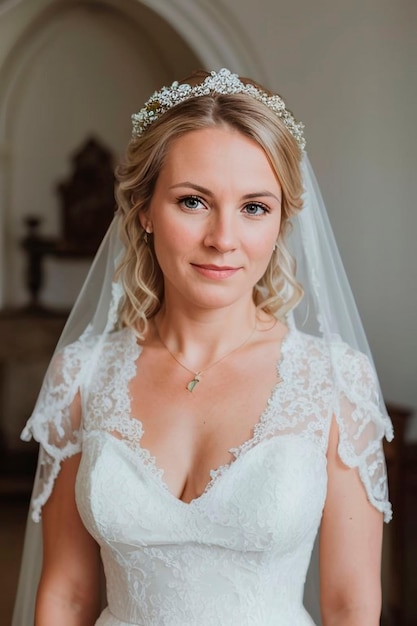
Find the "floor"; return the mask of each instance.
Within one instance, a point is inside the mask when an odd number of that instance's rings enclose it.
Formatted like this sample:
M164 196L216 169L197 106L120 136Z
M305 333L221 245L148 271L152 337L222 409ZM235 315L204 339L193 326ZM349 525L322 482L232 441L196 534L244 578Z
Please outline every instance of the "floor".
M18 578L24 532L27 514L28 502L27 490L24 485L18 485L17 493L10 494L13 489L8 488L5 493L0 480L0 588L2 592L0 596L0 626L10 626L15 594ZM407 547L405 557L406 585L404 591L405 620L401 623L396 619L390 623L384 621L382 626L417 626L417 483L417 471L406 484L406 526L405 530Z
M0 626L10 626L16 588L18 579L23 539L27 515L28 503L26 498L2 498L0 505L1 510L0 519L0 587L3 591L0 595Z
M406 500L405 504L406 510L405 547L406 546L405 562L406 578L406 587L404 591L404 602L406 619L405 626L417 626L417 467L414 467L415 470L406 483Z

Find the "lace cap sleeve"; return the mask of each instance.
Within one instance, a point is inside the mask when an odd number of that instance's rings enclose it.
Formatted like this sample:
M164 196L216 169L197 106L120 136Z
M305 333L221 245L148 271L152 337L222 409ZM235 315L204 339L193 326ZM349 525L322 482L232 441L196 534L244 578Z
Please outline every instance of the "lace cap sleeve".
M388 499L388 486L385 460L382 443L384 436L390 442L393 437L392 425L388 417L381 409L381 401L378 383L374 369L365 355L352 349L344 343L338 343L333 347L332 355L338 386L338 396L336 404L335 415L339 430L338 454L345 465L352 468L357 467L369 500L379 511L383 512L385 521L389 522L392 516L391 505Z
M52 491L54 482L59 472L62 461L80 452L82 444L81 412L76 398L80 390L83 374L86 370L92 350L92 343L85 338L81 338L54 355L42 385L38 399L33 412L21 434L23 440L28 441L33 438L40 444L40 451L37 472L31 505L32 509L32 519L36 522L40 521L42 507L48 499Z

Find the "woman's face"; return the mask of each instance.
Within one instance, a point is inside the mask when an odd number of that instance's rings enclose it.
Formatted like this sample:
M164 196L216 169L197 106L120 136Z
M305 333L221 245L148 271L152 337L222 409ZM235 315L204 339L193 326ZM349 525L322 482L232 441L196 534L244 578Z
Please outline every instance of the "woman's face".
M172 305L209 309L220 308L252 300L253 287L263 275L270 260L279 231L281 216L281 188L264 151L256 142L232 129L211 128L190 132L173 141L169 147L164 165L160 172L148 211L140 214L141 226L153 232L155 252L164 277L165 295L166 302Z

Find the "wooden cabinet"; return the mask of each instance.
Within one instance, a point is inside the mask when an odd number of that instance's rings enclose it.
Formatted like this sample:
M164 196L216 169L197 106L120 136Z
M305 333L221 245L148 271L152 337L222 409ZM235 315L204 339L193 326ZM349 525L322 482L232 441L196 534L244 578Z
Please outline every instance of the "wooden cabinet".
M12 477L14 476L16 489L20 488L20 479L30 481L37 454L37 446L35 442L27 443L20 441L20 433L32 411L40 388L43 377L67 318L67 313L45 314L20 311L5 311L0 314L0 466L1 488L13 489Z
M387 464L389 482L390 498L393 508L393 518L389 525L385 527L385 541L383 577L384 607L384 614L386 626L406 626L405 610L406 602L406 582L407 572L406 559L407 555L406 550L406 486L407 470L405 436L406 426L413 412L408 408L387 402L387 409L394 426L394 438L392 442L385 442L384 447Z

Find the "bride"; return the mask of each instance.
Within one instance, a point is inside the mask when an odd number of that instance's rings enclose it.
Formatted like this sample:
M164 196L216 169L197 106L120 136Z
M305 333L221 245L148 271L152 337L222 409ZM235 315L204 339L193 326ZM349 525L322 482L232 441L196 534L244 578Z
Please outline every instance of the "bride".
M209 74L202 72L155 93L133 118L134 131L124 162L118 169L118 210L52 360L35 410L22 436L40 441L41 453L32 504L33 521L39 522L42 508L43 561L36 603L36 626L105 626L234 626L302 626L315 623L303 604L303 589L317 531L320 535L319 571L321 618L324 626L377 626L381 611L380 564L383 516L390 518L381 438L392 436L362 328L352 300L305 151L303 129L279 97L223 69ZM20 606L36 581L26 565L19 600ZM104 565L108 606L100 611L100 562Z

